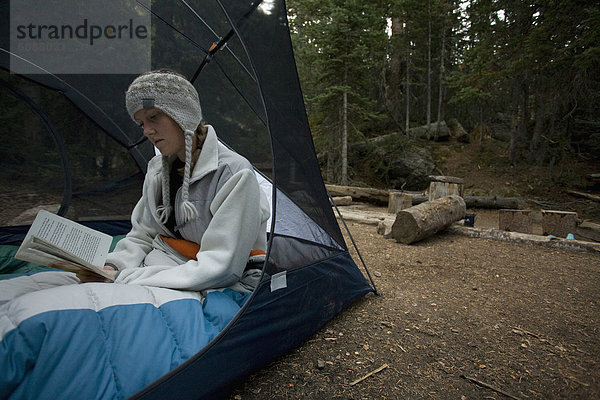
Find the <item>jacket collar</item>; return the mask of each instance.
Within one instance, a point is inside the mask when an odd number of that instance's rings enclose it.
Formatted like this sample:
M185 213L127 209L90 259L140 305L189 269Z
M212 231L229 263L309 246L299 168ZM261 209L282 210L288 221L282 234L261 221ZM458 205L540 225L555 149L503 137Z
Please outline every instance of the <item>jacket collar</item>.
M215 130L211 125L207 125L208 131L207 135L203 144L201 152L192 172L191 182L192 182L202 178L209 173L215 171L218 167L218 141Z

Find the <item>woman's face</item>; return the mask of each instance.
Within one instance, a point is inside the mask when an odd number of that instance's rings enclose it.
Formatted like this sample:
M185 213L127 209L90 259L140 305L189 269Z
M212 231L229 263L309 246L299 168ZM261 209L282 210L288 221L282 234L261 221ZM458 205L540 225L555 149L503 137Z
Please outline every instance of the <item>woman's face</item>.
M143 134L151 141L154 146L158 148L162 155L167 156L176 154L181 161L185 161L185 139L183 131L179 125L169 116L159 109L155 108L141 109L134 114L134 119L143 129Z

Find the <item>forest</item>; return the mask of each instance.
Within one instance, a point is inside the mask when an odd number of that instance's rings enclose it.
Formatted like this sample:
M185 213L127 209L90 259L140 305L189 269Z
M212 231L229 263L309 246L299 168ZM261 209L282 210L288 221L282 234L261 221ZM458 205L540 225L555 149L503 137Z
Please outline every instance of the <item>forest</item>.
M287 5L291 33L298 69L317 152L323 160L324 176L329 183L347 184L351 182L354 168L348 161L348 148L353 144L394 132L402 134L407 142L413 140L409 129L419 126L429 127L427 137L435 137L440 122L458 122L476 139L492 134L492 126L499 121L505 122L510 165L526 164L552 167L568 163L578 157L590 162L599 159L600 148L600 5L596 2L576 0L551 0L528 2L509 0L329 0L288 0Z

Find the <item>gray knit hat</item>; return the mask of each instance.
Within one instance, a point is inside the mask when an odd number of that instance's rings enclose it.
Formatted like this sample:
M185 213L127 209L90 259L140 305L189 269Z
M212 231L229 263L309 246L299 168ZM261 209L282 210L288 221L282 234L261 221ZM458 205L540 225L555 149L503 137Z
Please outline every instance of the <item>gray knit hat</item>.
M161 110L175 121L184 130L185 140L185 164L182 189L182 200L181 212L185 223L198 217L197 210L189 200L189 183L191 175L192 153L192 145L195 132L202 119L202 115L198 93L192 84L182 76L175 72L168 70L158 70L142 74L133 81L126 92L126 108L132 119L137 111L144 108L156 108ZM162 223L166 223L171 213L169 176L170 168L167 156L162 156L162 196L163 204L157 208L157 217Z

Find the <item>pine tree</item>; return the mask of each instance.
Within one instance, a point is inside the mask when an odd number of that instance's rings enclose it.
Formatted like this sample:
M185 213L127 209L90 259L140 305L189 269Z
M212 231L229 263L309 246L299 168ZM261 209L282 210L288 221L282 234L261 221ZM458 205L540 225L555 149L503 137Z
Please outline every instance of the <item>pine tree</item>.
M369 123L379 118L379 105L377 101L377 77L381 67L385 43L384 14L378 2L354 0L347 1L335 0L324 3L313 1L291 2L290 7L293 37L296 47L300 52L296 55L310 61L310 76L310 80L305 91L311 124L318 148L325 147L328 155L327 180L344 184L348 183L347 144L350 136L360 137L364 135L364 129L369 127ZM301 74L307 69L301 69Z

